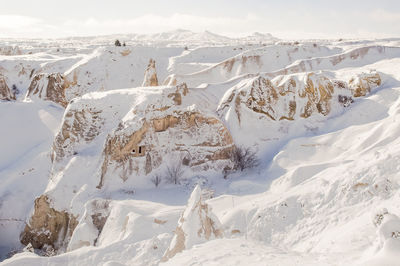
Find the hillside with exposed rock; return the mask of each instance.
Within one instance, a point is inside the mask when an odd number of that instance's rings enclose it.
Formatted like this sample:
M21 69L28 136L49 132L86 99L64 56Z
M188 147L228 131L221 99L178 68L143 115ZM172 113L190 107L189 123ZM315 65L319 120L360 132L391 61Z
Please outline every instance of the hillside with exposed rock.
M241 264L258 265L266 261L274 265L290 265L295 261L302 265L345 265L392 262L397 253L399 234L399 141L400 71L400 45L396 39L346 41L324 40L282 41L269 34L256 33L242 38L231 38L209 32L195 33L184 30L148 35L138 34L47 40L17 40L10 46L8 41L0 45L0 168L0 255L2 265L74 264L79 265L187 265L195 261L199 264ZM125 46L112 46L117 37Z

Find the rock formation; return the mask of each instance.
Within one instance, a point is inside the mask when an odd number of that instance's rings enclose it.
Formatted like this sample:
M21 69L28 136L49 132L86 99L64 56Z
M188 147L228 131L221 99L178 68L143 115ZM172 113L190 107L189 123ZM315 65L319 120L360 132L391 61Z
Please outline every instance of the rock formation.
M8 101L15 100L16 98L13 92L11 91L6 82L6 80L4 76L0 74L0 100L4 100Z
M182 164L191 167L192 169L205 170L216 167L222 169L232 164L231 160L231 153L234 147L234 143L230 134L226 127L217 119L198 112L182 111L177 111L170 114L147 120L140 119L134 124L137 129L133 131L126 127L118 130L108 138L103 152L104 158L102 169L101 179L98 187L101 188L105 182L105 178L108 172L115 173L119 172L119 176L125 181L130 175L147 175L162 164L163 160L170 155L174 154L182 160Z
M190 249L194 245L213 239L223 237L223 232L221 224L217 217L213 214L210 206L202 199L200 186L198 184L193 191L186 207L179 221L169 248L165 253L161 261L167 261L178 253L186 249Z
M83 216L80 220L78 224L71 237L67 250L70 251L77 249L84 246L92 246L96 245L98 238L101 233L110 213L109 206L109 200L95 199L85 205L85 212Z
M349 85L350 88L353 92L353 96L356 97L366 96L371 90L381 85L381 80L380 76L377 72L373 71L369 72L371 73L362 73L351 79L350 78Z
M37 98L44 100L49 100L61 105L61 106L66 107L68 103L66 98L65 93L66 86L64 82L64 77L59 73L54 73L48 74L44 73L40 73L33 77L27 93L26 98L30 99Z
M297 117L302 118L307 118L315 114L319 114L325 116L329 115L334 106L342 106L346 107L353 102L352 97L358 97L364 95L373 88L380 85L380 79L379 74L375 73L368 75L357 76L357 78L352 80L349 86L346 82L332 79L322 73L316 73L312 72L304 75L289 75L279 76L271 80L261 76L254 78L249 82L244 84L240 84L234 87L226 93L219 106L218 111L221 116L232 109L236 114L240 124L244 107L253 112L263 115L271 120L293 120Z
M73 155L75 146L78 142L87 143L93 140L100 132L101 127L105 119L100 114L103 110L93 107L89 107L78 110L74 109L70 109L65 113L63 123L59 132L56 136L53 144L51 157L53 162L58 162L67 156Z
M12 56L13 55L21 55L22 53L19 47L17 46L1 46L0 49L0 55Z
M158 83L157 73L156 71L155 60L151 59L150 60L144 75L144 80L142 85L143 87L152 86L156 86L160 85Z
M51 207L49 199L45 194L35 200L34 207L34 212L21 235L21 243L25 245L31 244L35 248L40 249L44 247L45 245L53 247L55 249L61 248L68 240L75 228L77 224L76 218L65 211L57 211Z
M304 89L299 91L299 97L308 99L305 105L306 106L302 106L302 111L300 116L306 118L317 112L325 116L329 114L331 109L331 102L333 94L335 90L344 89L339 86L335 86L334 82L328 78L324 76L313 73L308 73L305 80L305 85Z

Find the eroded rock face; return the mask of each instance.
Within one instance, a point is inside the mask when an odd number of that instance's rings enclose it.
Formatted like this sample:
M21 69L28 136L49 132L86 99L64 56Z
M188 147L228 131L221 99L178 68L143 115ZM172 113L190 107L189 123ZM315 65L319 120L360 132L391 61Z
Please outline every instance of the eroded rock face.
M309 73L302 77L294 75L290 76L280 76L272 80L259 76L251 80L251 83L241 84L233 88L229 91L225 95L218 108L218 112L222 115L231 110L235 111L240 124L244 107L253 112L261 114L271 120L293 120L297 118L307 118L314 114L319 114L326 116L330 113L333 105L343 106L346 107L353 102L352 93L346 82L332 79L320 73Z
M100 132L100 130L104 122L104 118L100 115L102 111L94 107L89 107L81 110L68 109L64 117L64 121L58 134L57 134L53 143L52 152L52 158L51 156L53 162L58 162L67 156L73 155L74 153L75 144L79 142L85 142L87 143L93 140Z
M309 73L306 78L304 90L299 90L299 96L307 99L307 103L302 109L300 116L306 118L317 112L325 116L329 114L331 109L330 103L332 99L332 96L335 90L335 85L332 80L326 77L321 75L317 75L314 73ZM339 89L338 85L336 89Z
M54 73L48 74L44 73L40 73L33 77L27 93L26 98L30 99L37 98L44 100L49 100L61 105L61 106L66 107L68 103L65 94L66 85L64 81L64 77L59 73Z
M126 182L129 188L137 184L149 183L153 173L158 174L163 172L172 154L189 173L211 169L220 172L227 166L233 168L231 153L235 146L230 132L218 118L194 106L191 101L191 92L184 83L174 87L161 87L129 89L84 96L73 100L68 106L65 112L62 125L54 141L52 158L53 164L51 176L52 184L51 189L38 199L35 204L35 211L29 224L25 229L21 237L21 242L27 244L33 241L34 247L54 246L56 250L62 247L71 250L88 245L95 245L98 237L107 218L107 213L101 211L96 207L88 207L89 202L84 203L71 200L76 197L86 197L86 193L92 193L97 187L106 190L111 186L123 190ZM96 161L82 177L71 182L68 168L72 173L80 170L73 167L80 165L80 157ZM79 217L79 225L73 234L68 233L77 225L71 220ZM56 204L52 208L48 199L52 198ZM58 202L60 195L66 199ZM79 232L91 232L82 236ZM98 151L103 147L103 152Z
M142 85L143 87L152 86L156 86L160 85L158 83L157 73L156 71L155 60L151 59L150 60L144 75L144 80Z
M139 120L140 125L139 129L130 134L125 133L130 131L128 127L117 131L107 139L103 153L104 159L102 167L101 179L98 188L103 186L107 173L119 173L119 176L125 181L130 175L147 175L162 164L163 158L171 154L176 154L184 165L191 167L193 169L206 170L213 167L223 168L231 165L231 153L234 147L233 139L229 132L222 122L213 117L206 116L198 112L183 111L181 112L177 111L172 114L149 120Z
M45 194L35 200L34 210L33 214L21 235L21 243L25 245L31 244L34 248L41 249L46 245L51 246L55 249L61 248L68 240L75 228L77 224L76 218L65 211L58 211L50 207L50 203L48 198Z
M163 262L168 260L180 252L186 249L190 249L194 245L213 239L223 237L223 232L221 224L217 217L212 212L212 210L209 205L204 202L201 195L201 188L197 185L191 195L185 210L182 215L178 223L174 236L168 249L161 260Z
M380 76L377 72L373 71L369 72L371 73L362 73L351 79L350 78L349 85L350 88L353 92L353 96L356 97L366 96L373 89L381 85L382 81Z
M187 95L189 91L187 86L186 83L183 83L176 86L176 91L173 93L168 94L168 97L172 99L173 100L175 105L181 105L182 103L182 97Z
M11 91L6 82L6 80L4 76L0 74L0 100L5 100L7 101L16 100L15 94Z

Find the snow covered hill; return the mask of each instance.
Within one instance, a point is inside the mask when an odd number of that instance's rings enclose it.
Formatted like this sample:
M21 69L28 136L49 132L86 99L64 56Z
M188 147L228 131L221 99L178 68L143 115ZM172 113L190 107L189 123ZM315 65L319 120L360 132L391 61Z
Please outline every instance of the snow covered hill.
M221 265L397 265L400 252L400 70L400 40L332 40L283 42L267 34L256 33L244 38L230 38L207 32L200 33L179 30L155 35L126 35L44 40L0 40L0 265ZM111 46L117 37L128 45L119 47ZM242 164L239 156L253 159Z

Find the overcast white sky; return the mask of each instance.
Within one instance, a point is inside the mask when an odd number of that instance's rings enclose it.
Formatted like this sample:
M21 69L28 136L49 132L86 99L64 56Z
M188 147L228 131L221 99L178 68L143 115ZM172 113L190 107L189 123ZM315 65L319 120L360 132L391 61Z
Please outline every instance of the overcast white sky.
M268 32L280 38L289 38L388 37L400 37L400 0L256 0L199 0L195 1L183 0L106 0L0 0L0 37L57 37L110 34L117 33L152 33L173 30L178 28L187 29L198 32L206 30L217 33L231 36L248 34L256 31L264 33Z

